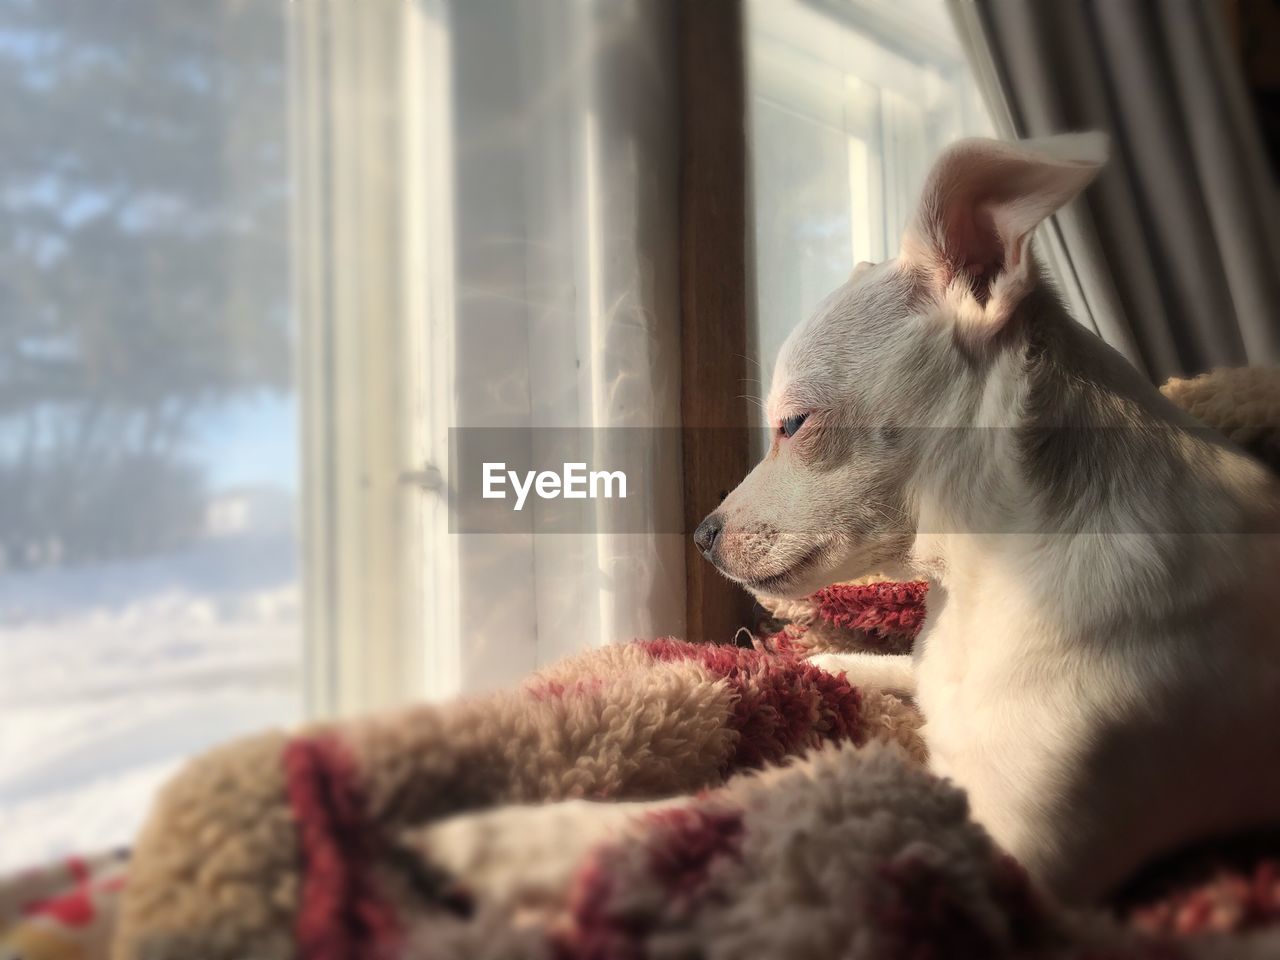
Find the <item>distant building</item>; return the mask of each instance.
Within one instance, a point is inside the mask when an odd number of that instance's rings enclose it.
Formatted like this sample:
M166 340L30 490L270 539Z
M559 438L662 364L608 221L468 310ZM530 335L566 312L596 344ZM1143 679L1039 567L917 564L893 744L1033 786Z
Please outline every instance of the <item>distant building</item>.
M211 497L206 503L204 529L209 537L236 537L248 534L261 535L291 534L295 525L296 498L290 491L276 487L252 487L223 491Z

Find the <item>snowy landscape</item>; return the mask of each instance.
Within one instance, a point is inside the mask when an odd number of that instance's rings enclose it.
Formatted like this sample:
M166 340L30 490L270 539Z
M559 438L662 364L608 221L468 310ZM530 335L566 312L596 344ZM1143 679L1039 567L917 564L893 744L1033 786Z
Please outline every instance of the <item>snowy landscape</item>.
M131 4L127 20L104 4L0 3L0 126L11 149L0 172L0 382L0 802L0 871L63 853L130 843L157 786L188 756L239 733L297 721L301 709L298 563L294 519L300 480L298 416L294 383L299 317L291 302L292 203L286 16L282 5L223 1L181 4L152 0Z
M182 550L103 565L15 572L0 575L0 675L6 680L0 708L0 870L6 871L73 851L90 851L128 844L144 818L154 790L190 755L235 735L296 722L301 712L300 651L296 547L288 523L248 524L234 502L213 513L207 537Z

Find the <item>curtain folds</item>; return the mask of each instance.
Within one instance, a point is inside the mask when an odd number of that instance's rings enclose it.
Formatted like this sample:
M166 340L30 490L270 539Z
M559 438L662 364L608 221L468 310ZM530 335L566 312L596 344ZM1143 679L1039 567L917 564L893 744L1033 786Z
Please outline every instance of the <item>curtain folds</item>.
M366 4L317 0L289 5L291 140L295 201L293 266L303 404L305 619L308 709L314 716L331 716L510 685L545 663L616 640L685 632L680 453L648 459L627 494L631 518L641 511L657 534L624 532L603 512L585 532L544 533L539 521L556 504L531 503L514 533L456 532L448 496L457 481L452 444L459 430L510 430L512 460L554 442L557 427L578 430L602 466L611 463L629 428L678 428L680 391L676 61L674 6L667 0L429 0Z
M950 0L951 9L1001 133L1010 136L1038 136L1067 130L1102 129L1112 136L1112 160L1095 189L1056 220L1047 244L1069 298L1085 320L1157 381L1225 365L1280 362L1280 206L1245 90L1217 5L1206 0L1083 0L1071 3L1044 3L1027 0Z

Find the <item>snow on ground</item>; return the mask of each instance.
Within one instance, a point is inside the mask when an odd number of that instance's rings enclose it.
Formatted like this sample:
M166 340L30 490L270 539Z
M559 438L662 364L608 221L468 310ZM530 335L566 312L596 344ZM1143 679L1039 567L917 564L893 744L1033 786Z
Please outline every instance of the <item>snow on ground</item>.
M187 756L235 735L296 722L301 712L300 645L296 565L289 536L245 536L204 541L186 550L123 564L0 575L0 870L8 870L63 854L129 844L156 788Z

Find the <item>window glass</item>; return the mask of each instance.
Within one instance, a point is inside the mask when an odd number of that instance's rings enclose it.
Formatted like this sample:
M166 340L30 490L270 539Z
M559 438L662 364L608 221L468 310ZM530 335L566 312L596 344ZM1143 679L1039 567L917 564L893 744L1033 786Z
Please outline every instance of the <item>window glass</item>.
M751 333L760 370L759 396L767 393L772 364L785 337L830 292L846 280L855 263L892 258L933 155L954 139L992 132L942 0L905 0L891 4L876 0L748 0L748 102L753 196L756 309Z
M291 365L284 43L281 4L133 0L125 16L115 3L2 1L0 9L0 296L0 677L0 869L62 852L127 841L145 813L150 793L184 756L239 732L293 721L299 713L298 565L295 538L297 435Z

